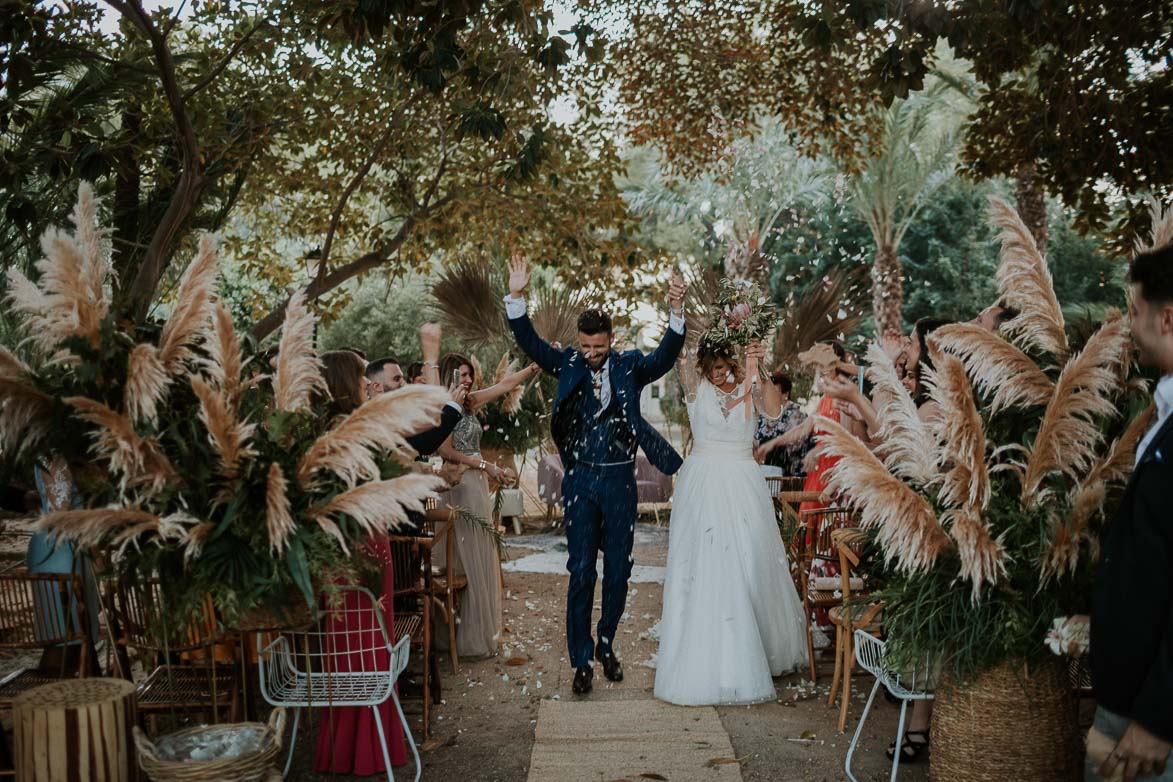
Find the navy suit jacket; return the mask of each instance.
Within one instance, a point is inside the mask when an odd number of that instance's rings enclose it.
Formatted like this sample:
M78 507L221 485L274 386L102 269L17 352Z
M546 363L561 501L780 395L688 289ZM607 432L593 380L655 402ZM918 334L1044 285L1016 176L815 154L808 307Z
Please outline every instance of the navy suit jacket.
M1169 416L1148 445L1130 479L1114 519L1101 535L1101 554L1093 590L1089 663L1097 702L1110 711L1136 721L1153 734L1173 742L1173 531L1173 516L1169 511L1170 488L1173 484L1173 416Z
M611 352L609 373L613 400L620 405L621 413L634 432L638 446L643 449L650 462L665 474L673 474L681 467L682 459L672 446L641 416L639 401L642 388L657 380L671 370L685 342L685 337L669 328L656 350L647 356L639 351ZM553 408L551 431L565 467L569 470L575 464L572 419L584 413L567 403L575 389L581 384L589 383L590 370L581 352L577 348L556 349L538 336L528 315L508 320L520 348L545 371L557 377L559 381Z

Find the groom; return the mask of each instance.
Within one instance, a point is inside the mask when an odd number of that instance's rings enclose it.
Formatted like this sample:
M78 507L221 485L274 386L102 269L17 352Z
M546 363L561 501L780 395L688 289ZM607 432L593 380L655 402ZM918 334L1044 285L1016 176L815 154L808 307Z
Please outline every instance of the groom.
M610 316L598 309L587 310L578 317L578 348L557 349L538 337L527 314L523 294L530 280L526 260L514 255L509 264L509 295L505 300L508 320L519 347L545 371L559 378L551 423L552 434L566 470L562 486L568 546L567 642L572 665L576 668L573 692L586 694L592 689L592 656L600 662L609 681L623 681L623 670L612 645L624 609L631 570L637 499L634 465L637 446L643 449L650 462L667 475L677 472L683 461L667 441L641 417L639 402L642 388L668 373L685 343L682 309L686 286L674 271L669 294L671 313L668 330L656 351L646 356L638 351L616 352L612 347L613 336ZM603 598L597 645L592 642L590 625L597 572L595 563L600 549L604 557Z

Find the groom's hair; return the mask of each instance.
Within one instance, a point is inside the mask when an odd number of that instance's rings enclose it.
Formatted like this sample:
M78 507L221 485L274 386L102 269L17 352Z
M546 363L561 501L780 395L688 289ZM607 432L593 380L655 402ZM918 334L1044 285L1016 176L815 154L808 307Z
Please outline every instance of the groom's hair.
M577 322L577 328L579 332L588 335L593 335L603 333L609 334L613 333L612 321L609 315L601 309L588 309L581 313Z

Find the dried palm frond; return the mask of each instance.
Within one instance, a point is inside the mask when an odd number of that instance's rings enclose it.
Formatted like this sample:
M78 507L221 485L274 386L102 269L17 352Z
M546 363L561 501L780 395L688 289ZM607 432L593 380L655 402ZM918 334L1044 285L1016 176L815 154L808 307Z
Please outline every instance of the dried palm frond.
M941 327L930 335L929 342L939 350L959 356L964 361L968 372L982 395L992 395L990 415L1013 406L1044 406L1051 397L1053 385L1050 379L1027 354L995 333L976 324L958 323Z
M344 514L352 519L368 534L379 534L397 528L408 521L407 510L423 512L426 500L437 496L437 492L445 488L446 484L438 476L410 473L393 479L367 483L338 495L326 503L310 509L308 518L332 520L337 514Z
M812 284L799 296L792 295L781 309L782 316L775 338L773 350L774 365L793 371L798 368L797 358L798 354L821 342L825 342L857 331L862 320L868 294L867 288L861 282L861 272L833 268L818 281Z
M1094 480L1076 487L1070 498L1071 506L1065 521L1052 513L1050 517L1051 540L1042 556L1040 564L1041 584L1047 584L1051 579L1074 573L1079 560L1080 545L1083 540L1087 539L1091 520L1102 511L1107 495L1107 484L1102 480Z
M956 543L961 564L961 577L972 584L972 598L975 603L980 599L983 586L988 583L992 586L997 583L999 577L1006 575L1007 554L1000 541L993 538L987 525L975 509L967 507L948 511L942 517L942 523L946 524L950 535Z
M949 540L927 500L897 477L893 476L862 442L837 423L829 419L820 418L817 425L827 433L818 437L824 455L841 458L829 472L828 491L843 494L848 504L859 512L862 526L877 529L877 539L888 562L895 561L898 569L910 572L922 570L931 566L941 552L949 547Z
M19 455L39 442L48 435L53 411L53 399L28 382L0 375L0 451Z
M941 407L941 414L938 418L939 436L943 444L941 450L941 463L947 467L942 479L939 500L946 506L956 508L967 506L982 511L990 500L990 485L986 459L987 442L983 423L962 360L950 354L939 354L934 356L935 369L929 373L929 387L931 398Z
M97 546L110 535L128 527L134 527L145 524L157 526L160 520L155 514L132 508L106 508L102 509L57 511L42 516L36 523L37 529L48 533L52 536L72 541L80 548L85 548Z
M1173 205L1163 205L1156 199L1150 195L1148 199L1150 208L1151 222L1151 228L1150 235L1147 240L1138 238L1136 242L1136 250L1137 254L1148 252L1159 249L1173 242Z
M892 473L921 486L931 485L938 477L938 443L930 426L919 417L915 403L899 378L892 360L879 345L872 343L866 356L871 368L870 375L873 385L872 399L882 426L875 436L883 443L884 464Z
M309 411L314 392L328 395L328 388L321 372L322 364L314 348L314 317L307 307L304 292L298 292L292 296L287 306L274 376L274 395L277 409L289 412Z
M409 385L398 390L380 395L362 405L317 439L304 454L298 468L298 482L303 488L311 486L314 474L322 470L332 471L351 488L363 480L376 480L381 476L376 457L389 451L406 452L409 448L405 438L435 425L448 396L442 387L423 385Z
M703 333L707 330L710 324L711 305L715 302L719 294L721 274L717 268L702 265L694 269L686 268L681 273L687 284L684 306L686 331L686 343L689 355L695 355L695 350Z
M219 274L219 270L214 240L210 234L204 234L200 240L198 252L181 277L174 307L160 334L159 347L159 357L169 373L174 375L178 372L182 363L192 357L190 347L203 330L211 314L211 309Z
M503 298L508 293L502 264L494 264L486 258L461 258L442 270L431 289L435 310L444 326L446 332L454 335L463 343L472 348L484 348L500 342L509 332L505 319Z
M257 454L248 444L255 429L254 425L237 419L229 399L198 376L193 376L190 381L192 388L200 403L200 418L208 431L209 440L215 449L219 460L221 473L228 481L237 478L240 460Z
M115 557L121 557L127 547L132 544L139 550L139 536L145 533L152 533L154 545L161 545L170 541L182 541L187 535L188 529L193 525L198 524L197 520L184 512L170 514L166 517L147 520L127 526L112 536L108 545L115 548Z
M999 198L991 198L991 220L1001 231L998 237L1002 244L996 276L1001 296L1006 305L1019 311L1018 315L1004 324L1001 330L1027 346L1062 359L1066 357L1069 351L1062 311L1055 294L1050 270L1030 231L1013 207Z
M1150 404L1147 408L1137 415L1122 434L1112 443L1107 452L1090 470L1084 482L1103 480L1109 485L1124 484L1130 476L1134 466L1136 455L1136 450L1156 415L1156 404Z
M271 463L267 479L266 496L266 522L271 551L281 555L288 547L288 538L297 528L291 513L291 507L287 491L287 482L280 466L276 463Z
M135 346L128 359L126 383L123 390L123 400L125 409L132 420L142 422L157 423L158 407L166 395L170 380L167 369L154 345L143 343Z
M183 540L184 556L185 563L189 563L199 558L203 551L208 534L217 526L211 522L202 522L188 530Z
M175 471L164 455L160 452L154 438L139 436L129 418L94 400L84 397L67 397L63 401L76 409L79 418L98 427L91 435L93 442L91 451L109 462L111 470L120 476L119 483L122 492L131 486L146 485L155 493L176 477Z
M0 346L0 379L15 380L20 380L31 374L31 369L18 357L5 347Z
M1117 369L1128 343L1127 324L1115 311L1086 344L1083 351L1069 360L1060 373L1027 462L1023 485L1023 501L1031 508L1043 497L1040 487L1048 475L1057 471L1077 481L1092 465L1096 450L1103 440L1102 428L1097 419L1119 415L1111 395L1118 385Z
M208 358L201 363L215 384L225 396L231 410L235 411L238 405L242 386L243 355L230 313L220 301L214 306L204 342Z
M521 400L528 387L528 383L522 383L503 397L500 402L500 409L507 414L515 414L520 408ZM501 382L504 378L518 369L518 362L512 359L509 352L505 351L499 361L490 385L495 385Z
M533 296L531 319L536 333L548 343L568 346L575 343L578 332L577 322L588 296L582 288L569 288L559 285L544 285L536 287Z

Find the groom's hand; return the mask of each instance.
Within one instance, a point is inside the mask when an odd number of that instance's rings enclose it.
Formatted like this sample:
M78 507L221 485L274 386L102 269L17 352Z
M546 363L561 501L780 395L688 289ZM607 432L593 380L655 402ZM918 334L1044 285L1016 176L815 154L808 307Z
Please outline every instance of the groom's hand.
M509 277L509 287L510 295L515 298L521 298L528 285L530 277L527 264L525 260L522 256L514 254L508 263Z
M669 294L669 304L671 311L678 314L683 312L684 300L687 290L687 285L677 270L673 269L670 277Z

